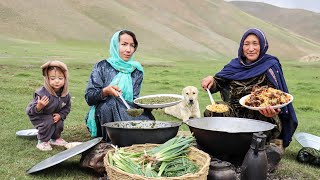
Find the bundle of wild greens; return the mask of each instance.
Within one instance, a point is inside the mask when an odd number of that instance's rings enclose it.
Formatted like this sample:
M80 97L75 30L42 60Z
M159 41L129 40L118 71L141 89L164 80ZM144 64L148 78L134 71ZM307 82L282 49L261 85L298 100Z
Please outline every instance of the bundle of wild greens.
M184 157L180 157L168 162L166 167L163 171L163 176L168 177L176 177L181 176L188 173L195 173L199 171L199 169L198 165L188 158Z
M111 166L114 166L128 173L142 175L148 177L159 177L163 176L168 177L172 177L181 176L188 173L195 173L199 171L199 168L197 164L188 158L189 147L190 147L194 144L195 140L193 136L188 136L186 137L180 136L173 138L162 144L149 150L145 150L140 152L125 152L123 148L119 148L115 147L115 150L114 154L109 153L108 161Z

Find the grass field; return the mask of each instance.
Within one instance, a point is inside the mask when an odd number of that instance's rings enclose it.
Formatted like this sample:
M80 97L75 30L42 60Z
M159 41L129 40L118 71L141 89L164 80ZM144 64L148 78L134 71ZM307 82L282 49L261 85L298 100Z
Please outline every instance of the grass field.
M63 150L63 148L56 148L49 152L41 152L36 149L36 139L24 139L16 136L15 131L32 128L25 111L26 106L32 98L33 92L43 84L40 67L43 63L49 60L61 60L67 64L70 72L70 92L72 96L72 110L65 122L65 130L62 136L68 141L88 141L90 137L84 124L84 120L88 107L84 99L84 93L89 75L94 63L106 57L105 47L101 44L70 42L51 44L22 41L8 41L2 40L0 44L0 80L1 84L0 91L1 136L0 137L2 154L0 158L0 179L94 179L98 177L90 171L79 167L80 154L52 167L33 175L27 175L26 171L37 163ZM160 93L175 93L180 94L183 86L192 85L200 88L200 80L207 75L217 73L229 60L203 56L177 56L166 55L164 60L163 55L149 55L143 54L143 47L138 52L136 58L140 59L145 69L145 77L142 89L141 95ZM294 97L293 103L299 120L299 125L296 132L307 132L319 136L320 99L317 97L320 93L320 63L302 63L295 60L283 60L282 63L285 75L290 92ZM275 173L284 179L288 178L297 179L319 179L320 169L315 167L298 163L295 158L301 147L294 139L287 149L278 169ZM166 120L177 121L177 119L164 114L162 110L155 110L154 113L157 120ZM206 92L201 90L199 94L201 112L209 102ZM220 99L219 94L214 94L215 99ZM188 130L183 125L181 129Z

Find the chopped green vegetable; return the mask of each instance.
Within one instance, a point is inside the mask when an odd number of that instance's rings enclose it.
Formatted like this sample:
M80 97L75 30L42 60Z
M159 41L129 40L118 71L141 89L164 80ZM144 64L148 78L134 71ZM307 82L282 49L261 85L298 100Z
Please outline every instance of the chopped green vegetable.
M115 147L115 151L113 155L109 154L109 164L116 167L128 173L137 174L142 175L146 177L159 177L164 176L168 177L179 176L189 173L196 173L199 169L198 165L187 157L187 153L189 152L189 147L193 145L195 141L195 137L191 136L186 137L180 136L173 138L162 144L147 151L146 150L138 152L125 152L124 148L119 148Z
M131 116L133 117L137 117L141 115L143 113L144 109L127 109L127 113Z
M181 100L182 99L174 97L166 96L160 96L158 97L151 97L139 99L136 100L137 103L142 104L163 104L167 103L174 102Z
M195 173L199 171L199 168L193 161L186 157L180 157L182 158L178 158L174 160L173 160L167 164L167 168L164 170L163 175L167 177L174 177L181 176L188 173Z

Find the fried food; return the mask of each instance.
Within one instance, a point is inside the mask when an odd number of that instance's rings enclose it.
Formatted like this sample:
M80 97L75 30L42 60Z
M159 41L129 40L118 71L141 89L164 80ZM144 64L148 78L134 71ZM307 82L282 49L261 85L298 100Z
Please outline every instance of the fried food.
M287 103L288 102L291 100L291 97L286 93L280 90L265 86L261 86L263 87L254 87L250 95L246 100L245 98L245 105L253 107L258 107L275 106Z
M205 106L207 107L205 108L212 112L223 113L228 111L229 109L227 105L223 104L218 104L214 103L210 105Z

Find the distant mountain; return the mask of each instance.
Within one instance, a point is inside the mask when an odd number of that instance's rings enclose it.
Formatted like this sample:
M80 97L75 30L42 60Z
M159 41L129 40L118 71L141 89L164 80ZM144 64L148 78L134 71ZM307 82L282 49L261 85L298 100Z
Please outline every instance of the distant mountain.
M239 42L244 31L251 27L257 27L265 31L270 45L269 52L281 58L296 60L301 57L316 52L320 52L320 44L310 39L304 37L282 27L259 19L240 10L231 4L220 0L151 0L53 0L0 0L0 39L23 39L35 41L92 41L107 44L114 31L125 28L132 30L136 33L140 44L139 52L169 60L171 56L199 60L203 57L209 57L213 59L229 59L236 56Z
M229 2L234 5L240 9L246 12L267 22L269 22L285 28L290 30L298 34L320 43L320 13L317 13L310 11L299 9L292 9L280 8L276 6L258 2L238 1Z

